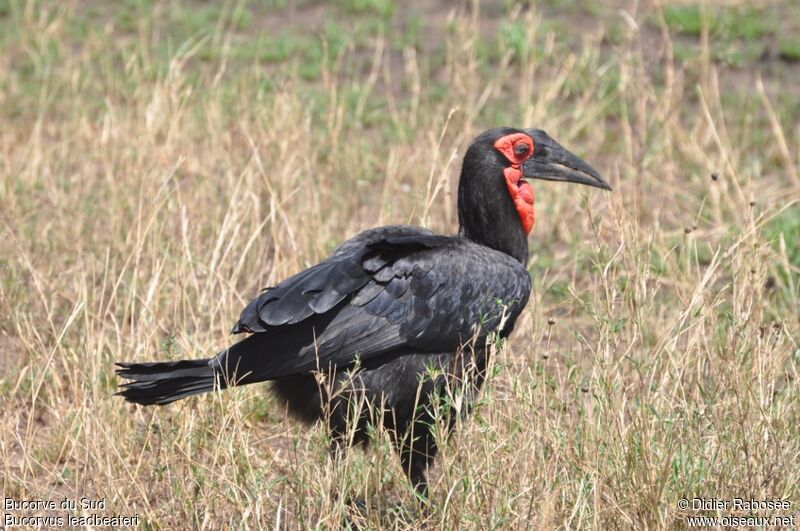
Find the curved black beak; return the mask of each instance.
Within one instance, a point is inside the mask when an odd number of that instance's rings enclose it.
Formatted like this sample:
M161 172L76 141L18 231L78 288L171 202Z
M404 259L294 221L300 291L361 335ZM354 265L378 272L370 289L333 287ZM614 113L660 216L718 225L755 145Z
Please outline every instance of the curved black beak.
M526 129L525 132L534 140L534 151L532 156L522 165L523 175L526 178L577 183L608 190L612 189L599 173L587 163L562 146L543 131L538 129Z

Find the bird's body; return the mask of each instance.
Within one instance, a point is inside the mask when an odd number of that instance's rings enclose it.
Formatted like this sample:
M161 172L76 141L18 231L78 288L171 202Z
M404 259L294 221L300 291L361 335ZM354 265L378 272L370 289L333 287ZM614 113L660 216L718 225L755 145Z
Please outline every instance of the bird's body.
M326 421L336 444L367 441L368 425L381 423L394 437L406 472L418 491L425 492L427 468L437 451L432 431L436 397L461 389L469 401L483 384L489 348L487 341L493 334L506 338L529 299L531 284L525 265L528 253L526 236L533 223L533 194L520 169L531 156L536 133L490 130L476 139L465 157L459 189L459 235L442 237L422 228L396 225L369 229L340 245L326 260L264 291L246 306L232 332L252 334L210 359L122 364L118 374L130 381L121 393L127 400L142 404L165 404L191 395L236 385L272 380L274 392L297 418L310 422ZM545 135L537 140L546 149L563 149ZM519 155L519 145L528 143L528 153ZM487 198L498 198L494 204L485 202ZM594 172L587 165L579 171Z

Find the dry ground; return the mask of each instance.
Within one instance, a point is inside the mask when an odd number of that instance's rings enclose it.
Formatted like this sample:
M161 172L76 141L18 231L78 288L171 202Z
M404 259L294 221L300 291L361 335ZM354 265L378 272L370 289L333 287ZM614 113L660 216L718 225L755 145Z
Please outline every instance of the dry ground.
M77 514L140 515L143 528L337 528L349 518L365 528L684 528L687 516L711 513L679 510L680 498L789 500L793 510L756 513L789 515L800 510L800 206L800 5L786 1L682 1L422 2L411 5L390 0L219 2L133 0L110 2L0 0L0 488L4 498L53 500L89 498L106 500L104 510L77 510ZM342 239L375 224L411 222L449 233L456 229L454 190L463 152L473 135L493 125L540 126L601 170L615 188L610 194L547 183L537 185L537 217L530 264L535 293L510 342L498 349L491 378L474 415L443 450L432 478L433 509L421 516L385 438L378 432L373 450L333 465L326 456L324 431L293 424L259 385L154 409L135 408L115 398L114 361L206 356L228 345L228 330L242 307L259 289L323 258ZM367 499L367 510L356 514L336 492Z

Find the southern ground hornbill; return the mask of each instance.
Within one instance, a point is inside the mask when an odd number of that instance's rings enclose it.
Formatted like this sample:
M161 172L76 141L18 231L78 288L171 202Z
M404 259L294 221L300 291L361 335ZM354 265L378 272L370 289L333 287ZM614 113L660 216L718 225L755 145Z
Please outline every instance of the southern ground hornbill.
M431 429L437 403L458 388L469 402L483 384L491 336L507 337L529 298L531 283L526 267L528 252L527 236L534 224L534 191L525 178L574 182L609 190L609 185L593 168L538 129L495 128L480 134L468 148L463 162L458 191L459 233L455 236L444 236L413 226L387 226L366 230L340 245L328 259L264 291L246 306L231 332L252 334L209 359L143 363L119 363L118 375L128 380L120 393L126 400L144 405L163 405L188 396L233 386L272 380L272 390L293 415L307 422L326 421L336 450L367 440L370 425L382 424L395 440L405 472L420 495L427 495L427 470L438 449Z

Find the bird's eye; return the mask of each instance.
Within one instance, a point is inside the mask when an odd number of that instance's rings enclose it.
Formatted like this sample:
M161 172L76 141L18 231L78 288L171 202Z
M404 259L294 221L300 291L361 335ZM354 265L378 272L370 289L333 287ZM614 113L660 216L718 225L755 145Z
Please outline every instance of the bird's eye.
M514 147L514 151L517 156L521 156L526 154L528 152L529 148L528 144L521 142Z

